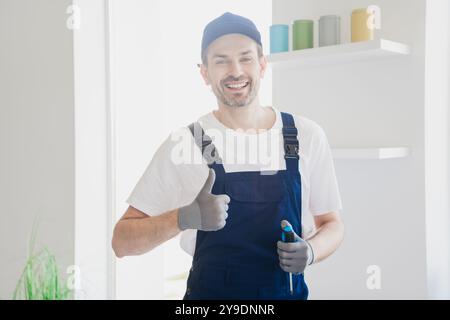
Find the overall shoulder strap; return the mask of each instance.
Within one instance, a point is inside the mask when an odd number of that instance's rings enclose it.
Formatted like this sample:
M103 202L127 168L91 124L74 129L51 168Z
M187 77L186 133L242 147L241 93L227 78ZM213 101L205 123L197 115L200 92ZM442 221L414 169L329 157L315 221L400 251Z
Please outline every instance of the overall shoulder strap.
M219 155L210 137L204 133L204 131L199 122L195 122L188 126L189 130L190 130L196 144L201 151L203 157L206 161L209 167L214 169L216 174L224 174L225 172L222 162L222 160Z
M295 125L294 119L292 115L287 113L281 113L283 125L282 134L283 134L285 158L286 164L286 169L289 171L299 171L299 150L298 131Z

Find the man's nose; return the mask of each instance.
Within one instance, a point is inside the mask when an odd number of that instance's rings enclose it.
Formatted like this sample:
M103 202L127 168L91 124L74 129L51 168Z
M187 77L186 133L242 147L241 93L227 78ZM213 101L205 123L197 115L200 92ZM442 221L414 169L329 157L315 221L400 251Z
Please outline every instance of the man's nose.
M238 78L242 75L242 67L239 61L236 61L232 62L230 68L231 68L231 72L230 70L231 75L237 79Z

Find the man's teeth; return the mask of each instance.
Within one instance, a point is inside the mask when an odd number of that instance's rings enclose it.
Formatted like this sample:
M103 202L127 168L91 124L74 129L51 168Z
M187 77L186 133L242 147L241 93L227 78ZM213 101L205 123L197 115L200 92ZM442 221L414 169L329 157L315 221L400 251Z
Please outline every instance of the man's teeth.
M236 84L227 84L226 87L231 88L241 88L247 85L249 83L247 82L242 82L244 83Z

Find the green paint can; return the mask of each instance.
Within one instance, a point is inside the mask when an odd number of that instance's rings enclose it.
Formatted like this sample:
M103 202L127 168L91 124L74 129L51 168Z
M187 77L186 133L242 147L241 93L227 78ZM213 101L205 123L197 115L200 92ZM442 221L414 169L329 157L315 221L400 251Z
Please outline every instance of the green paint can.
M314 20L306 20L302 19L300 20L295 20L293 23L293 50L300 50L304 49L313 48L314 44Z

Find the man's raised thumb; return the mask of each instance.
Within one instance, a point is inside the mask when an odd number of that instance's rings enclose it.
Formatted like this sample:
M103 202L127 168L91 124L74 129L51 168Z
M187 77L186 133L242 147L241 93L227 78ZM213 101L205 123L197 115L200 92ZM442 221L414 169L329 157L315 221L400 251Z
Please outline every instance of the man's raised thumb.
M216 177L215 172L213 169L209 169L209 174L207 179L202 189L202 192L211 193Z

